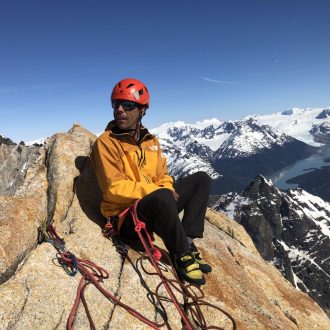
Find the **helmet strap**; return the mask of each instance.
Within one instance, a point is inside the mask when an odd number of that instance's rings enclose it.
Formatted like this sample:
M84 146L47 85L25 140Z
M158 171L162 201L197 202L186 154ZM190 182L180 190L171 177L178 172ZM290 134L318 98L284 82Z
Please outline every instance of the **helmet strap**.
M135 131L134 136L135 139L138 143L140 138L140 133L142 125L141 121L142 121L143 114L142 113L142 109L139 109L139 117L137 122Z

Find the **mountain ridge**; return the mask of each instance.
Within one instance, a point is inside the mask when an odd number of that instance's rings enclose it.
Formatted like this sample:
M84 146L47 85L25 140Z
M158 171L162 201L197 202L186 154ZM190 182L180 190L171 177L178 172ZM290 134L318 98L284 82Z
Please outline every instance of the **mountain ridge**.
M330 316L330 270L329 263L324 262L330 258L330 204L318 197L312 195L301 189L292 189L287 192L282 192L269 180L259 175L241 193L232 193L212 198L211 207L216 210L221 211L242 225L247 231L253 240L259 252L265 260L271 261L293 285L306 292L321 305Z
M179 172L184 176L198 170L203 170L209 173L214 180L212 187L212 193L222 193L243 188L256 174L261 173L265 175L272 174L277 170L290 164L299 159L305 158L315 152L315 148L276 130L270 126L260 123L252 118L242 121L229 121L215 125L214 119L211 125L199 127L187 125L182 122L175 125L163 125L159 130L155 129L150 131L159 137L160 142L164 149L164 153L168 160L169 173L176 178ZM196 163L196 167L191 165ZM180 166L177 164L181 161Z

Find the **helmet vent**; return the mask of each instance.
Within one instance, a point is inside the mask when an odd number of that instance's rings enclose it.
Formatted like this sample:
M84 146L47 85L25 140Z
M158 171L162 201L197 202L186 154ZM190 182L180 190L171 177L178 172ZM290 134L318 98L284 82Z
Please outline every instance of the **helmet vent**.
M140 88L139 93L139 95L142 95L144 93L142 88L141 90Z
M118 85L119 88L121 88L121 82L119 82Z
M125 88L129 88L135 85L136 84L130 83L132 84L130 84Z

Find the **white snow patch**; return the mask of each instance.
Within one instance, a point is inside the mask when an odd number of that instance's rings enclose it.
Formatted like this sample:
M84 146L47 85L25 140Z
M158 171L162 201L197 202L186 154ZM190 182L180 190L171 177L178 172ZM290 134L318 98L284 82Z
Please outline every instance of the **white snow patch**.
M278 241L288 253L288 255L291 261L298 261L305 262L307 261L311 263L328 277L330 278L330 275L319 266L314 260L314 258L311 258L309 253L308 251L300 250L297 248L293 246L290 247L287 245L282 241Z
M293 109L269 115L258 115L253 117L262 123L273 127L279 131L284 133L304 142L313 146L320 146L321 144L314 141L310 131L312 129L313 125L317 125L323 122L330 122L330 118L320 119L315 119L323 110L328 108L306 108L308 109L293 108Z
M234 219L235 219L235 214L236 210L241 208L241 206L245 205L249 205L251 202L252 201L248 198L237 195L236 195L234 199L227 205L223 211L229 218Z
M208 139L200 137L196 137L195 140L200 143L209 147L212 151L216 151L224 142L227 138L231 136L231 134L227 133L222 133L224 134L215 135L212 139Z
M26 142L25 143L26 146L31 146L35 144L41 144L41 145L45 144L45 142L49 139L47 138L41 138L39 139L33 140Z
M329 219L330 211L330 204L325 201L319 197L313 195L303 190L290 190L290 195L291 193L293 199L299 203L305 206L296 212L300 215L304 214L308 217L315 222L316 226L318 226L324 235L330 238L330 217Z

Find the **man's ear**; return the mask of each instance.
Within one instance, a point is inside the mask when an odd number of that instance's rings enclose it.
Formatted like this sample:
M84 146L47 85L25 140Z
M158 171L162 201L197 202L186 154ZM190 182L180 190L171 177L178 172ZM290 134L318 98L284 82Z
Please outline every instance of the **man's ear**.
M141 116L144 116L146 112L146 108L144 107L142 107L141 110Z

